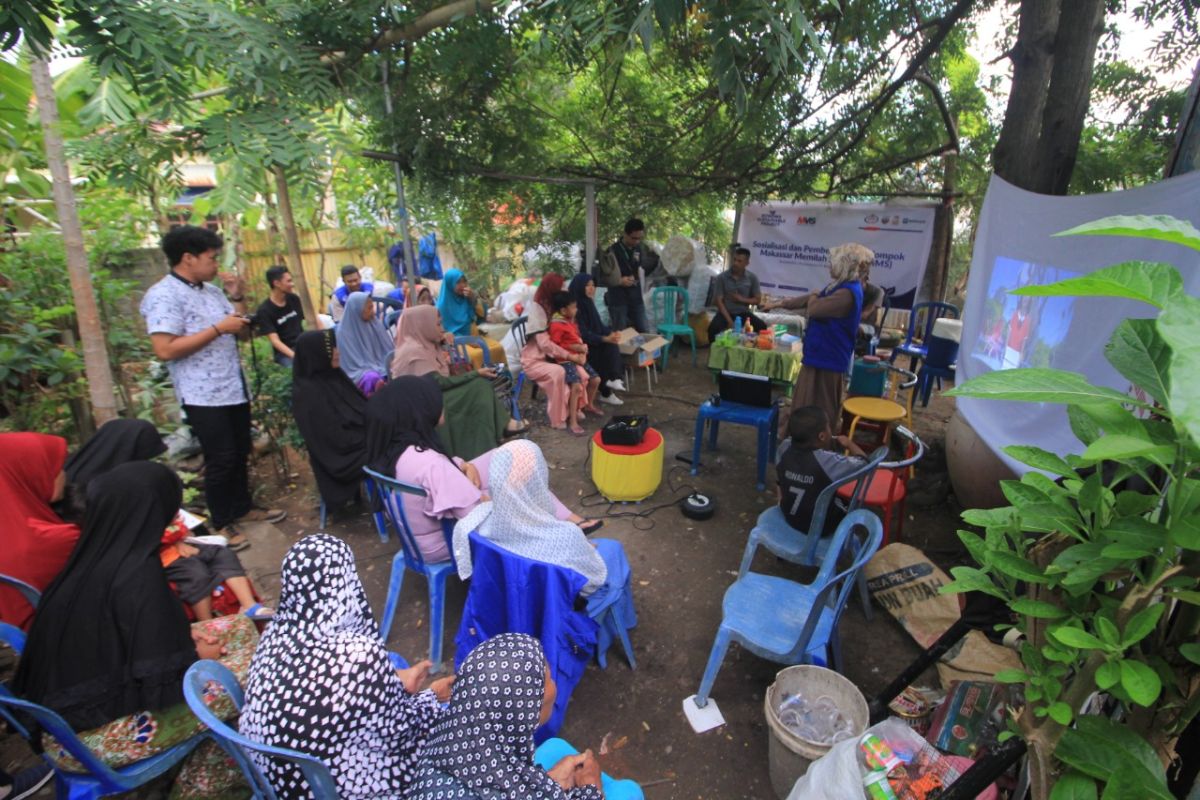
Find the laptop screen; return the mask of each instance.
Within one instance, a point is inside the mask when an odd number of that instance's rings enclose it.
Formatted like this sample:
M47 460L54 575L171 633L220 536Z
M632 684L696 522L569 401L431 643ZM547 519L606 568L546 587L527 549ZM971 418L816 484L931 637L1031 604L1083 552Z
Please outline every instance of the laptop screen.
M759 407L768 407L772 404L771 389L771 383L768 377L726 370L722 370L718 377L718 389L722 401L730 402Z

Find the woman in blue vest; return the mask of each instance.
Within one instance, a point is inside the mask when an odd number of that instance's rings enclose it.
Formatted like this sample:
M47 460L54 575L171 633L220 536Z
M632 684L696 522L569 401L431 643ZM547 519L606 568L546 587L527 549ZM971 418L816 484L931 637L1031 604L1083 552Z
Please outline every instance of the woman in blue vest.
M806 299L808 323L805 331L802 364L793 392L792 409L815 405L823 409L835 431L840 428L841 410L847 373L850 365L863 306L863 290L860 276L868 273L875 254L863 245L851 243L832 248L829 255L831 283L819 292L811 293ZM787 435L789 413L780 417L780 438Z

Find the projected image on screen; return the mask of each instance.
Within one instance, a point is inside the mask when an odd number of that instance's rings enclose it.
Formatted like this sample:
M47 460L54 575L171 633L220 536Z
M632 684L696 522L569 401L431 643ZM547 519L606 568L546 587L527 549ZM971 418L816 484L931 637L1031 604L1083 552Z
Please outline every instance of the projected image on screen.
M997 256L990 278L980 333L972 354L992 370L1026 367L1049 367L1056 347L1064 340L1072 320L1074 297L1030 297L1011 294L1012 290L1025 286L1046 284L1078 276L1076 272Z

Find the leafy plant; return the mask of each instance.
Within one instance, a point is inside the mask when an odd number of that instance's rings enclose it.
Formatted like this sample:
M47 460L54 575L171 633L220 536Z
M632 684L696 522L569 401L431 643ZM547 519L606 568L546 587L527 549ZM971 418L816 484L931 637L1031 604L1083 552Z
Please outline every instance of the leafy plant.
M1200 300L1185 295L1179 273L1167 263L1127 262L1058 283L1020 288L1015 294L1123 297L1158 308L1157 319L1127 319L1118 324L1104 351L1108 362L1131 383L1132 394L1092 385L1079 373L1037 368L992 372L973 379L949 393L958 396L1067 404L1070 426L1085 448L1081 455L1060 455L1032 446L1010 446L1004 452L1034 469L1000 485L1011 506L964 512L963 519L985 533L958 532L977 566L952 568L955 580L945 591L979 591L1006 601L1027 637L1021 648L1023 668L999 673L996 680L1023 684L1027 703L1012 727L1029 745L1034 799L1097 798L1133 797L1170 799L1163 766L1173 757L1175 740L1200 709L1200 478ZM1059 235L1117 235L1167 241L1200 251L1200 232L1188 223L1168 217L1111 217L1068 230ZM1086 703L1096 691L1106 698L1107 716L1088 715Z

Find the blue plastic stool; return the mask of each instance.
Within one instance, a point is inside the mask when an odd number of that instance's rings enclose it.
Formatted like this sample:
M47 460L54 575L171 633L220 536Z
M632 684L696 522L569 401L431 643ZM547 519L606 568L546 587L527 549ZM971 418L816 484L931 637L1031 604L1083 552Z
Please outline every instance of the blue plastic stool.
M578 755L579 751L563 739L557 738L550 738L537 747L534 754L534 762L538 766L547 771L556 765L561 759L569 756ZM606 800L644 800L644 794L640 786L631 779L614 779L606 773L601 772L603 794Z
M700 406L696 424L693 446L691 475L697 475L700 463L701 447L706 423L711 423L708 450L715 450L721 422L753 426L757 428L758 439L757 450L757 480L756 489L764 491L767 462L775 460L776 448L776 433L779 409L775 403L765 408L724 401L715 406L710 399Z

